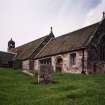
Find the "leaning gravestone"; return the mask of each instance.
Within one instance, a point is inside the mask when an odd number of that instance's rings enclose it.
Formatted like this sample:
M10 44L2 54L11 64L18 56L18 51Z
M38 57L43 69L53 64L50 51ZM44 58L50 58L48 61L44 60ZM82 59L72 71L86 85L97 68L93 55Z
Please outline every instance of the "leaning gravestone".
M53 69L52 65L46 64L41 64L40 67L40 69L38 73L38 83L42 83L47 84L52 82L53 80Z

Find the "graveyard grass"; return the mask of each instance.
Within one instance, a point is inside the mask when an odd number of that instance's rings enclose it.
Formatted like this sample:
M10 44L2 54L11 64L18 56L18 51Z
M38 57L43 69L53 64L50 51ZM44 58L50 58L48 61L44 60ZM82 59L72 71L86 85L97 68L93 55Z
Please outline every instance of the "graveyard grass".
M21 73L21 71L17 70L4 69L0 69L0 105L105 105L105 75L91 75L85 76L87 75L69 74L59 74L61 73L54 74L54 80L56 81L55 83L46 85L42 84L39 85L34 83L35 80L36 82L36 78L33 78L28 76Z

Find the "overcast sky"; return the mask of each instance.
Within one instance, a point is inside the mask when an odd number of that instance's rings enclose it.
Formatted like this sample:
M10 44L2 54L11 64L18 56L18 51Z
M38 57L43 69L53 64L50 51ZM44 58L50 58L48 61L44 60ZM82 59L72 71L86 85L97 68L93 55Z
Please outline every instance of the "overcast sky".
M7 42L10 40L11 36L16 43L16 46L23 44L49 34L50 30L50 27L53 26L53 31L55 36L59 36L85 26L96 22L101 20L102 18L102 12L105 11L105 0L0 0L0 50L5 51L7 50Z

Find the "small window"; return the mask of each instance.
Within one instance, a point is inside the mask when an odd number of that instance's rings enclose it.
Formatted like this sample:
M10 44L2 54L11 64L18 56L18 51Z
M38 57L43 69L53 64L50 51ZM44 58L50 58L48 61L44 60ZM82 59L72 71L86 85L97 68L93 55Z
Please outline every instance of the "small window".
M99 55L100 59L100 60L105 62L105 36L101 38L103 39L100 40L99 51L98 49L100 56Z
M71 55L70 53L70 59L71 65L76 65L76 53L72 53Z
M104 46L100 46L100 59L101 61L105 61L105 47Z
M42 59L40 60L40 64L51 64L51 58L45 58L47 59Z

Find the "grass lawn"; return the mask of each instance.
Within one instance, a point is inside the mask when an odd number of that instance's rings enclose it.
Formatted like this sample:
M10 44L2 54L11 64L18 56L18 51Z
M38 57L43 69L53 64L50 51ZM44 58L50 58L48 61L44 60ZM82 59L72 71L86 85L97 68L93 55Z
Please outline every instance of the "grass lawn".
M38 85L39 84L34 84L35 78L30 77L21 73L20 71L16 71L8 69L0 69L0 105L105 105L105 75L89 75L89 76L74 74L56 74L54 75L54 79L56 82L55 84L43 85L44 84Z

